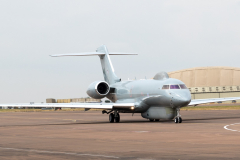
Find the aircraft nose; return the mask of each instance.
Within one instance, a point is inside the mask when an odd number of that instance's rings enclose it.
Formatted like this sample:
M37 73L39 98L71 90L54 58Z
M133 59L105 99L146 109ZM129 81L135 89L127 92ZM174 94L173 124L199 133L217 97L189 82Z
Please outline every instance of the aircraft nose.
M187 94L174 94L174 97L172 98L172 102L175 107L181 107L186 106L190 103L191 99L191 95Z
M179 102L181 106L186 106L190 103L191 99L189 98L181 98L180 97Z

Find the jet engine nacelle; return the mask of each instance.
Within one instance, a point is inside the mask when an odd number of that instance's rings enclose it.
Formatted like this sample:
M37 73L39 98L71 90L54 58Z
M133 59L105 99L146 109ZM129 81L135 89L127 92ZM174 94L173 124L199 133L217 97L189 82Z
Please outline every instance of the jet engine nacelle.
M110 90L110 88L107 82L103 81L96 81L92 83L91 83L88 88L87 90L87 94L91 97L96 99L100 99L106 97L107 93L108 94Z

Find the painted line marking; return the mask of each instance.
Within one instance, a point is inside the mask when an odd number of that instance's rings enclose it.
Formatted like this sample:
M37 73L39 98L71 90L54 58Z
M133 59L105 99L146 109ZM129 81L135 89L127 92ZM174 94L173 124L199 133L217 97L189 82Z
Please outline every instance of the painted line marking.
M136 133L148 133L150 131L133 131Z
M227 127L235 125L240 124L240 123L235 123L233 124L225 125L223 128L230 131L235 131L240 132L239 130L228 129L230 128Z
M111 158L118 159L121 157L111 156L103 155L87 154L74 153L66 152L49 151L40 150L26 149L10 148L6 148L0 147L0 149L9 150L22 151L31 152L42 153L57 154L73 155L78 156L85 156L98 157Z

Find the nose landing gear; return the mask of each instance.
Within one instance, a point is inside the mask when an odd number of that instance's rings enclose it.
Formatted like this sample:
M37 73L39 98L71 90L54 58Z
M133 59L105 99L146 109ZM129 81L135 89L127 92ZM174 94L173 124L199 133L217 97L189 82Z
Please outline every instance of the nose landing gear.
M177 115L174 120L175 123L182 123L182 119L180 113L180 108L175 109L177 110Z
M182 123L182 118L180 117L176 117L174 120L175 123Z

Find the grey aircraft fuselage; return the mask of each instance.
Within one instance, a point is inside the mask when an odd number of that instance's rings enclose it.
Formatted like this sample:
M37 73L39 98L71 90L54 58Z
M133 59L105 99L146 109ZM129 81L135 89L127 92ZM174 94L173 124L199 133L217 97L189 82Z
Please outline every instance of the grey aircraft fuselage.
M131 81L124 81L120 82L110 85L111 88L114 88L114 91L107 96L108 99L116 103L136 103L136 108L132 112L137 113L142 113L143 118L154 119L173 119L176 115L176 108L180 108L186 106L190 103L191 99L191 94L188 88L181 89L181 87L178 89L170 89L170 87L167 89L163 89L163 85L181 85L179 84L185 85L182 81L175 79L166 77L168 78L158 79L139 80ZM126 112L130 112L132 111L128 111Z
M187 89L162 89L163 85L174 85L185 84L181 81L176 79L171 78L164 80L157 80L151 79L145 80L125 81L116 83L110 86L111 88L115 88L115 92L110 94L106 97L110 100L116 103L136 103L143 102L150 106L169 107L173 108L186 106L190 103L191 99L191 94L189 90ZM140 112L146 111L146 108L143 108L139 109L139 113Z

